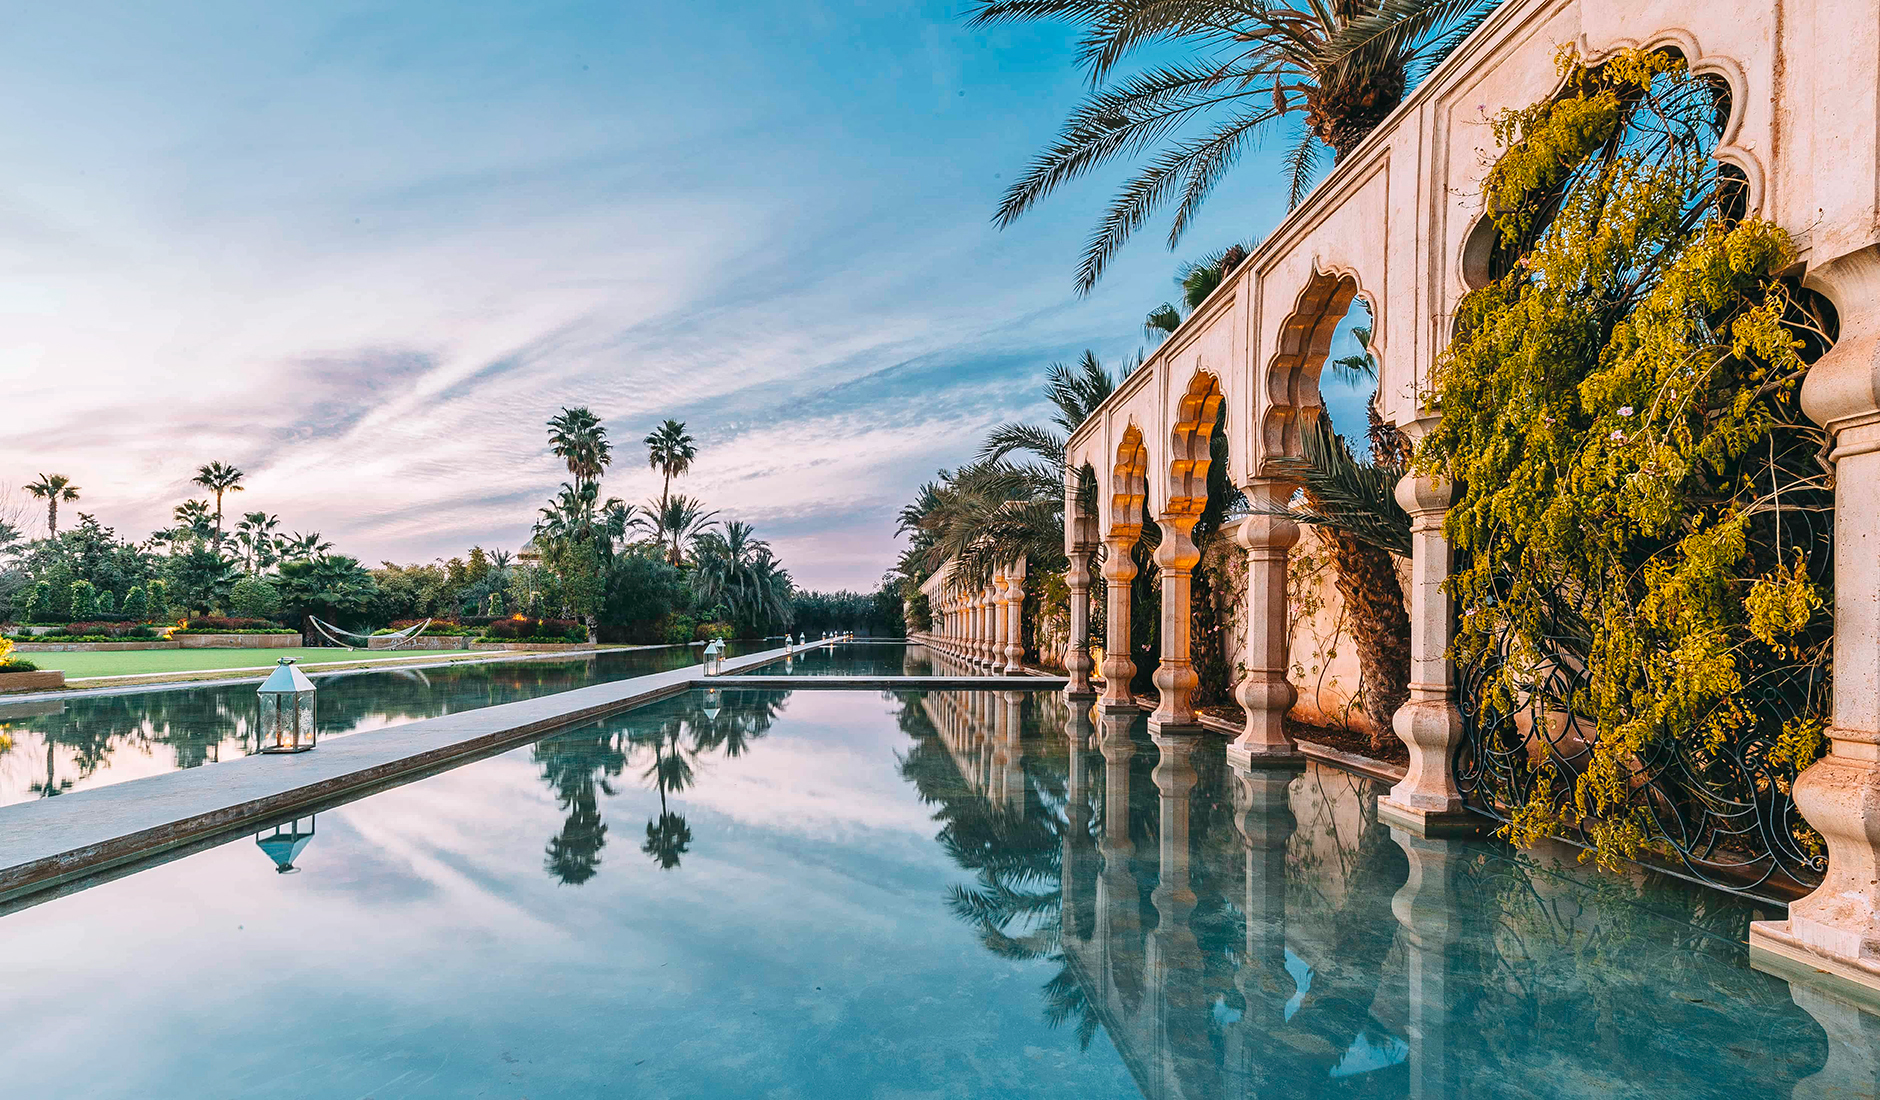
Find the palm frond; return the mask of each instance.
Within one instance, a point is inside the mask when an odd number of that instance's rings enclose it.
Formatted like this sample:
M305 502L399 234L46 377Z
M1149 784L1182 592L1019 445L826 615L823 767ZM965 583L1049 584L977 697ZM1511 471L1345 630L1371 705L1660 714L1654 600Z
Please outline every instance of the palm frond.
M1403 471L1355 459L1343 439L1333 432L1328 418L1320 414L1301 436L1303 459L1286 464L1292 473L1301 479L1314 503L1303 507L1255 506L1254 513L1284 515L1300 522L1342 530L1372 546L1404 557L1411 554L1410 521L1394 494Z

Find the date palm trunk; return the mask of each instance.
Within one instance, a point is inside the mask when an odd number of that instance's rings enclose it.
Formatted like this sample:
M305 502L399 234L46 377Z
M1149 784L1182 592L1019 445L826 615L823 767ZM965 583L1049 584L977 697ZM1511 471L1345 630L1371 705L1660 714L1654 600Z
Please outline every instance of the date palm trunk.
M1361 708L1371 727L1370 736L1374 750L1384 747L1394 737L1390 719L1407 699L1410 649L1409 625L1401 585L1392 555L1336 527L1320 527L1336 577L1336 587L1347 613L1360 668Z

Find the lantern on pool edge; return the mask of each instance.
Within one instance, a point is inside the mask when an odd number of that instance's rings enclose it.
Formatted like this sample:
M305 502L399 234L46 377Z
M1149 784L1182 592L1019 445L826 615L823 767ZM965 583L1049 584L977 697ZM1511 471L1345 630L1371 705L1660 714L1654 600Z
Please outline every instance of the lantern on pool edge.
M315 686L290 658L281 658L276 668L258 690L260 709L260 753L296 753L315 748Z

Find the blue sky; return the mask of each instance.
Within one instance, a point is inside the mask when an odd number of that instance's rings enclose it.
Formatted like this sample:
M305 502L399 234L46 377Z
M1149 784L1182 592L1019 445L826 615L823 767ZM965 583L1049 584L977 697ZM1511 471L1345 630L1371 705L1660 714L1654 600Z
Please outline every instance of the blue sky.
M1004 183L1052 133L1082 90L1066 29L969 30L950 3L69 5L14 10L0 52L0 379L6 387L7 460L0 479L16 487L40 471L65 473L84 489L79 508L139 538L188 495L194 466L213 459L241 465L250 485L229 510L261 508L366 560L424 560L481 545L514 548L565 472L546 450L541 423L564 404L588 404L609 423L618 448L605 493L640 501L658 492L637 440L667 415L685 420L701 444L698 464L678 488L759 529L806 587L871 586L894 558L893 515L921 480L970 456L985 428L1007 418L1039 416L1043 368L1089 347L1113 363L1143 348L1142 315L1174 294L1175 265L1230 240L1263 236L1283 213L1276 138L1223 187L1177 254L1148 228L1086 300L1071 292L1077 249L1117 177L1111 173L1067 190L1003 233L988 221Z

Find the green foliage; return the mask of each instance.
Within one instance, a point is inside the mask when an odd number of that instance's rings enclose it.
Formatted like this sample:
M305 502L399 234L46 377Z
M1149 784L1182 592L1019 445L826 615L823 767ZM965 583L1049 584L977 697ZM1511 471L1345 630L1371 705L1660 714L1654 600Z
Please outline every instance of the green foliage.
M340 555L323 555L314 559L283 562L279 568L277 586L281 600L281 616L305 628L305 616L311 614L342 626L361 617L371 605L378 592L373 576L353 558Z
M110 590L106 589L99 592L94 602L97 614L105 615L115 615L118 611L116 598Z
M68 601L68 616L75 620L91 620L98 611L95 586L85 580L76 580L70 586L70 595Z
M245 577L232 586L229 596L229 606L236 615L268 620L278 613L281 607L281 594L271 582L258 577Z
M38 577L47 586L45 598L39 602L35 613L34 622L61 622L70 620L71 586L75 578L69 564L61 558L53 562L48 568L38 571Z
M166 582L160 579L149 581L146 587L146 615L151 619L161 619L170 617L168 586Z
M687 615L673 615L666 620L663 630L664 641L673 644L685 644L694 639L697 627L696 621Z
M187 550L170 558L167 569L169 589L183 610L204 611L224 605L230 591L241 575L235 566L209 545L196 542Z
M1501 116L1496 133L1511 145L1486 182L1497 225L1516 258L1504 276L1462 301L1455 339L1437 365L1442 423L1419 447L1417 464L1462 486L1446 521L1460 564L1449 584L1463 614L1452 654L1459 663L1491 669L1476 703L1493 716L1531 706L1572 715L1597 734L1585 759L1565 769L1546 740L1525 805L1513 807L1512 838L1525 843L1565 822L1581 827L1605 864L1661 844L1653 806L1635 794L1649 775L1697 818L1712 798L1775 798L1815 756L1827 704L1829 523L1832 496L1814 461L1823 439L1798 408L1806 352L1826 338L1780 275L1795 253L1775 225L1731 217L1734 184L1707 155L1726 109L1713 87L1664 56L1628 53L1595 72L1574 75L1561 99ZM1730 759L1768 763L1774 790L1737 790ZM1549 668L1584 668L1586 690L1559 698ZM1817 843L1796 823L1796 846Z
M50 582L42 580L30 585L20 602L20 618L27 622L35 622L48 621L51 616Z
M121 609L122 614L134 620L142 620L149 615L145 591L142 585L133 585L126 591Z

